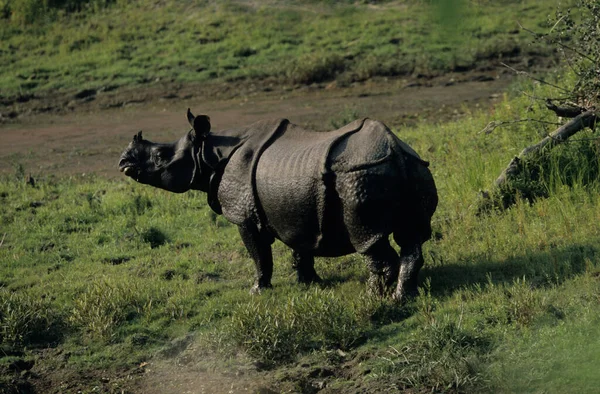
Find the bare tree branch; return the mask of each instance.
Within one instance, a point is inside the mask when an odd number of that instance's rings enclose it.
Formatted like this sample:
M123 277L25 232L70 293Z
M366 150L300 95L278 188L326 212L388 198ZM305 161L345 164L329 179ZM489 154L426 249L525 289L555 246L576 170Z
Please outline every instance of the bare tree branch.
M564 88L557 85L555 85L546 81L532 76L527 72L518 70L506 64L501 62L500 64L505 67L513 71L517 74L520 75L524 75L533 80L546 85L551 86L562 91L566 93L571 93L570 91Z
M547 36L540 33L537 33L525 27L519 22L516 23L521 27L520 28L530 33L536 37L542 39L546 40L552 44L556 44L563 48L571 51L581 57L593 62L596 61L585 54L561 42L562 41L552 39ZM552 31L564 17L563 16L560 20L555 23L551 30Z
M507 125L525 122L534 122L543 124L556 125L560 125L562 123L545 121L540 119L529 118L520 119L511 121L492 121L487 124L484 129L478 132L478 134L489 134L493 132L496 128L501 127Z
M578 106L570 106L572 105L564 106L558 106L554 104L551 100L546 100L546 107L550 110L556 113L557 116L568 118L574 118L586 111L586 109L582 107Z
M521 90L520 93L527 97L531 98L536 100L545 101L545 102L549 100L552 101L563 101L567 100L572 99L572 95L568 96L560 97L541 97L528 93L527 91Z

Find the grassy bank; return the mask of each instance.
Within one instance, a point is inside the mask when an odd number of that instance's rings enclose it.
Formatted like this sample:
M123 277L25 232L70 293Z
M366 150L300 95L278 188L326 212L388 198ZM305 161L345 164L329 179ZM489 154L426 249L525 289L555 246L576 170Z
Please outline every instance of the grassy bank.
M91 373L85 380L74 379L72 390L109 387L95 371L132 371L147 362L176 356L190 343L219 362L240 351L267 371L262 379L272 388L307 392L324 380L332 392L373 391L412 387L417 390L519 392L525 391L558 392L577 387L577 392L592 392L597 387L600 281L600 228L600 184L586 175L598 171L597 153L582 157L578 151L596 152L592 141L558 147L541 181L550 196L531 204L521 201L507 211L478 217L474 208L478 191L487 187L513 155L548 131L538 124L516 123L487 135L478 133L489 120L527 117L531 98L506 98L492 111L470 112L457 122L434 126L427 124L395 131L429 161L439 189L440 204L433 223L437 238L427 243L420 295L413 303L401 307L365 294L366 267L358 256L317 260L317 270L325 280L324 286L307 288L295 284L288 250L276 243L274 289L260 296L248 296L254 269L234 227L210 212L201 193L171 194L127 181L110 182L92 177L38 179L34 188L24 182L22 170L0 183L0 262L0 336L3 352L0 362L6 385L17 379L34 382L50 370ZM580 158L565 178L564 157ZM30 376L13 366L33 362ZM538 86L536 95L552 95Z
M459 2L457 7L448 8L435 2L419 1L386 1L374 5L343 2L316 1L307 6L305 2L273 1L259 4L236 1L171 1L161 2L139 0L132 2L108 3L107 7L84 7L82 12L40 12L33 21L6 13L7 19L0 19L0 97L11 98L46 94L53 91L112 90L125 85L132 87L160 83L219 83L237 81L268 81L289 86L335 80L341 85L377 76L436 75L444 72L469 70L487 62L519 56L523 58L547 55L551 52L541 44L531 45L531 36L519 30L517 21L535 30L542 27L559 2L552 0Z

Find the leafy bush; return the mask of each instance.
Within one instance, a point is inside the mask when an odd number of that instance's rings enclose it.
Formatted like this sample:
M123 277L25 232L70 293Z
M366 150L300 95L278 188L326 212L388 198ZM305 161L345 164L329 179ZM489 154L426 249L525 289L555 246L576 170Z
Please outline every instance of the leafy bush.
M574 7L565 9L559 8L556 14L556 18L549 21L553 27L549 35L550 40L557 45L558 50L562 52L572 68L577 78L571 89L573 98L579 105L588 108L597 103L600 96L600 74L598 68L600 61L600 3L595 0L578 0Z
M566 108L572 108L574 113L564 115L568 119L573 118L583 111L595 108L600 97L600 72L598 68L600 61L600 4L594 0L577 0L574 5L559 7L554 18L548 20L547 32L543 34L535 34L536 39L550 44L564 56L569 68L562 71L561 77L551 81L535 78L537 84L530 85L527 90L539 90L540 82L546 89L543 94L533 91L530 97L546 97L546 100L540 100L536 103L530 103L527 112L532 113L538 111L547 112L548 101L559 101ZM530 201L540 197L547 197L553 190L554 185L572 186L576 184L586 185L596 182L600 174L597 139L591 137L588 132L587 138L579 139L573 138L563 145L552 150L546 149L537 154L522 157L514 173L509 174L506 183L492 196L495 204L502 207L507 207L513 204L517 198L525 198ZM557 99L550 99L557 96L561 97ZM562 111L556 111L563 116Z

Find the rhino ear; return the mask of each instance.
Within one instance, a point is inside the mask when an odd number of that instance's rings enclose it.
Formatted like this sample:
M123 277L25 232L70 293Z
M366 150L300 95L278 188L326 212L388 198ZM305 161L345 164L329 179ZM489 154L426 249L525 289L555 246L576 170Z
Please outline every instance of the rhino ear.
M190 125L190 126L194 127L194 121L195 117L191 112L190 108L188 108L187 113L187 118Z
M142 135L142 131L140 130L137 134L133 136L133 142L141 142L143 140Z
M200 141L205 140L209 133L211 128L210 119L207 115L199 115L194 118L193 129L192 133L195 140Z

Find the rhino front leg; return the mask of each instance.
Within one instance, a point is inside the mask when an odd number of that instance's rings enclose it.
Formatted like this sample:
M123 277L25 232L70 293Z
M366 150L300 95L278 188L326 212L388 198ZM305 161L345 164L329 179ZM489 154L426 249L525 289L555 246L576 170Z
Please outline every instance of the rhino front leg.
M416 296L418 292L417 284L419 271L424 263L422 252L422 246L419 242L415 244L401 246L400 263L400 270L398 278L398 284L395 292L393 298L398 301L402 302L409 298Z
M399 264L398 255L390 244L388 239L384 238L375 243L368 251L363 254L366 260L368 268L370 272L370 276L368 280L368 287L371 292L381 296L384 295L386 288L391 286L398 276L399 268Z
M321 281L321 279L316 272L314 268L314 257L312 254L304 252L300 252L296 250L292 250L292 266L297 272L297 279L299 283L308 284Z
M271 281L273 270L273 262L271 245L274 240L265 234L261 234L256 225L250 223L239 226L239 231L244 244L255 264L256 270L256 275L255 282L251 290L251 294L259 293L264 289L272 287Z

